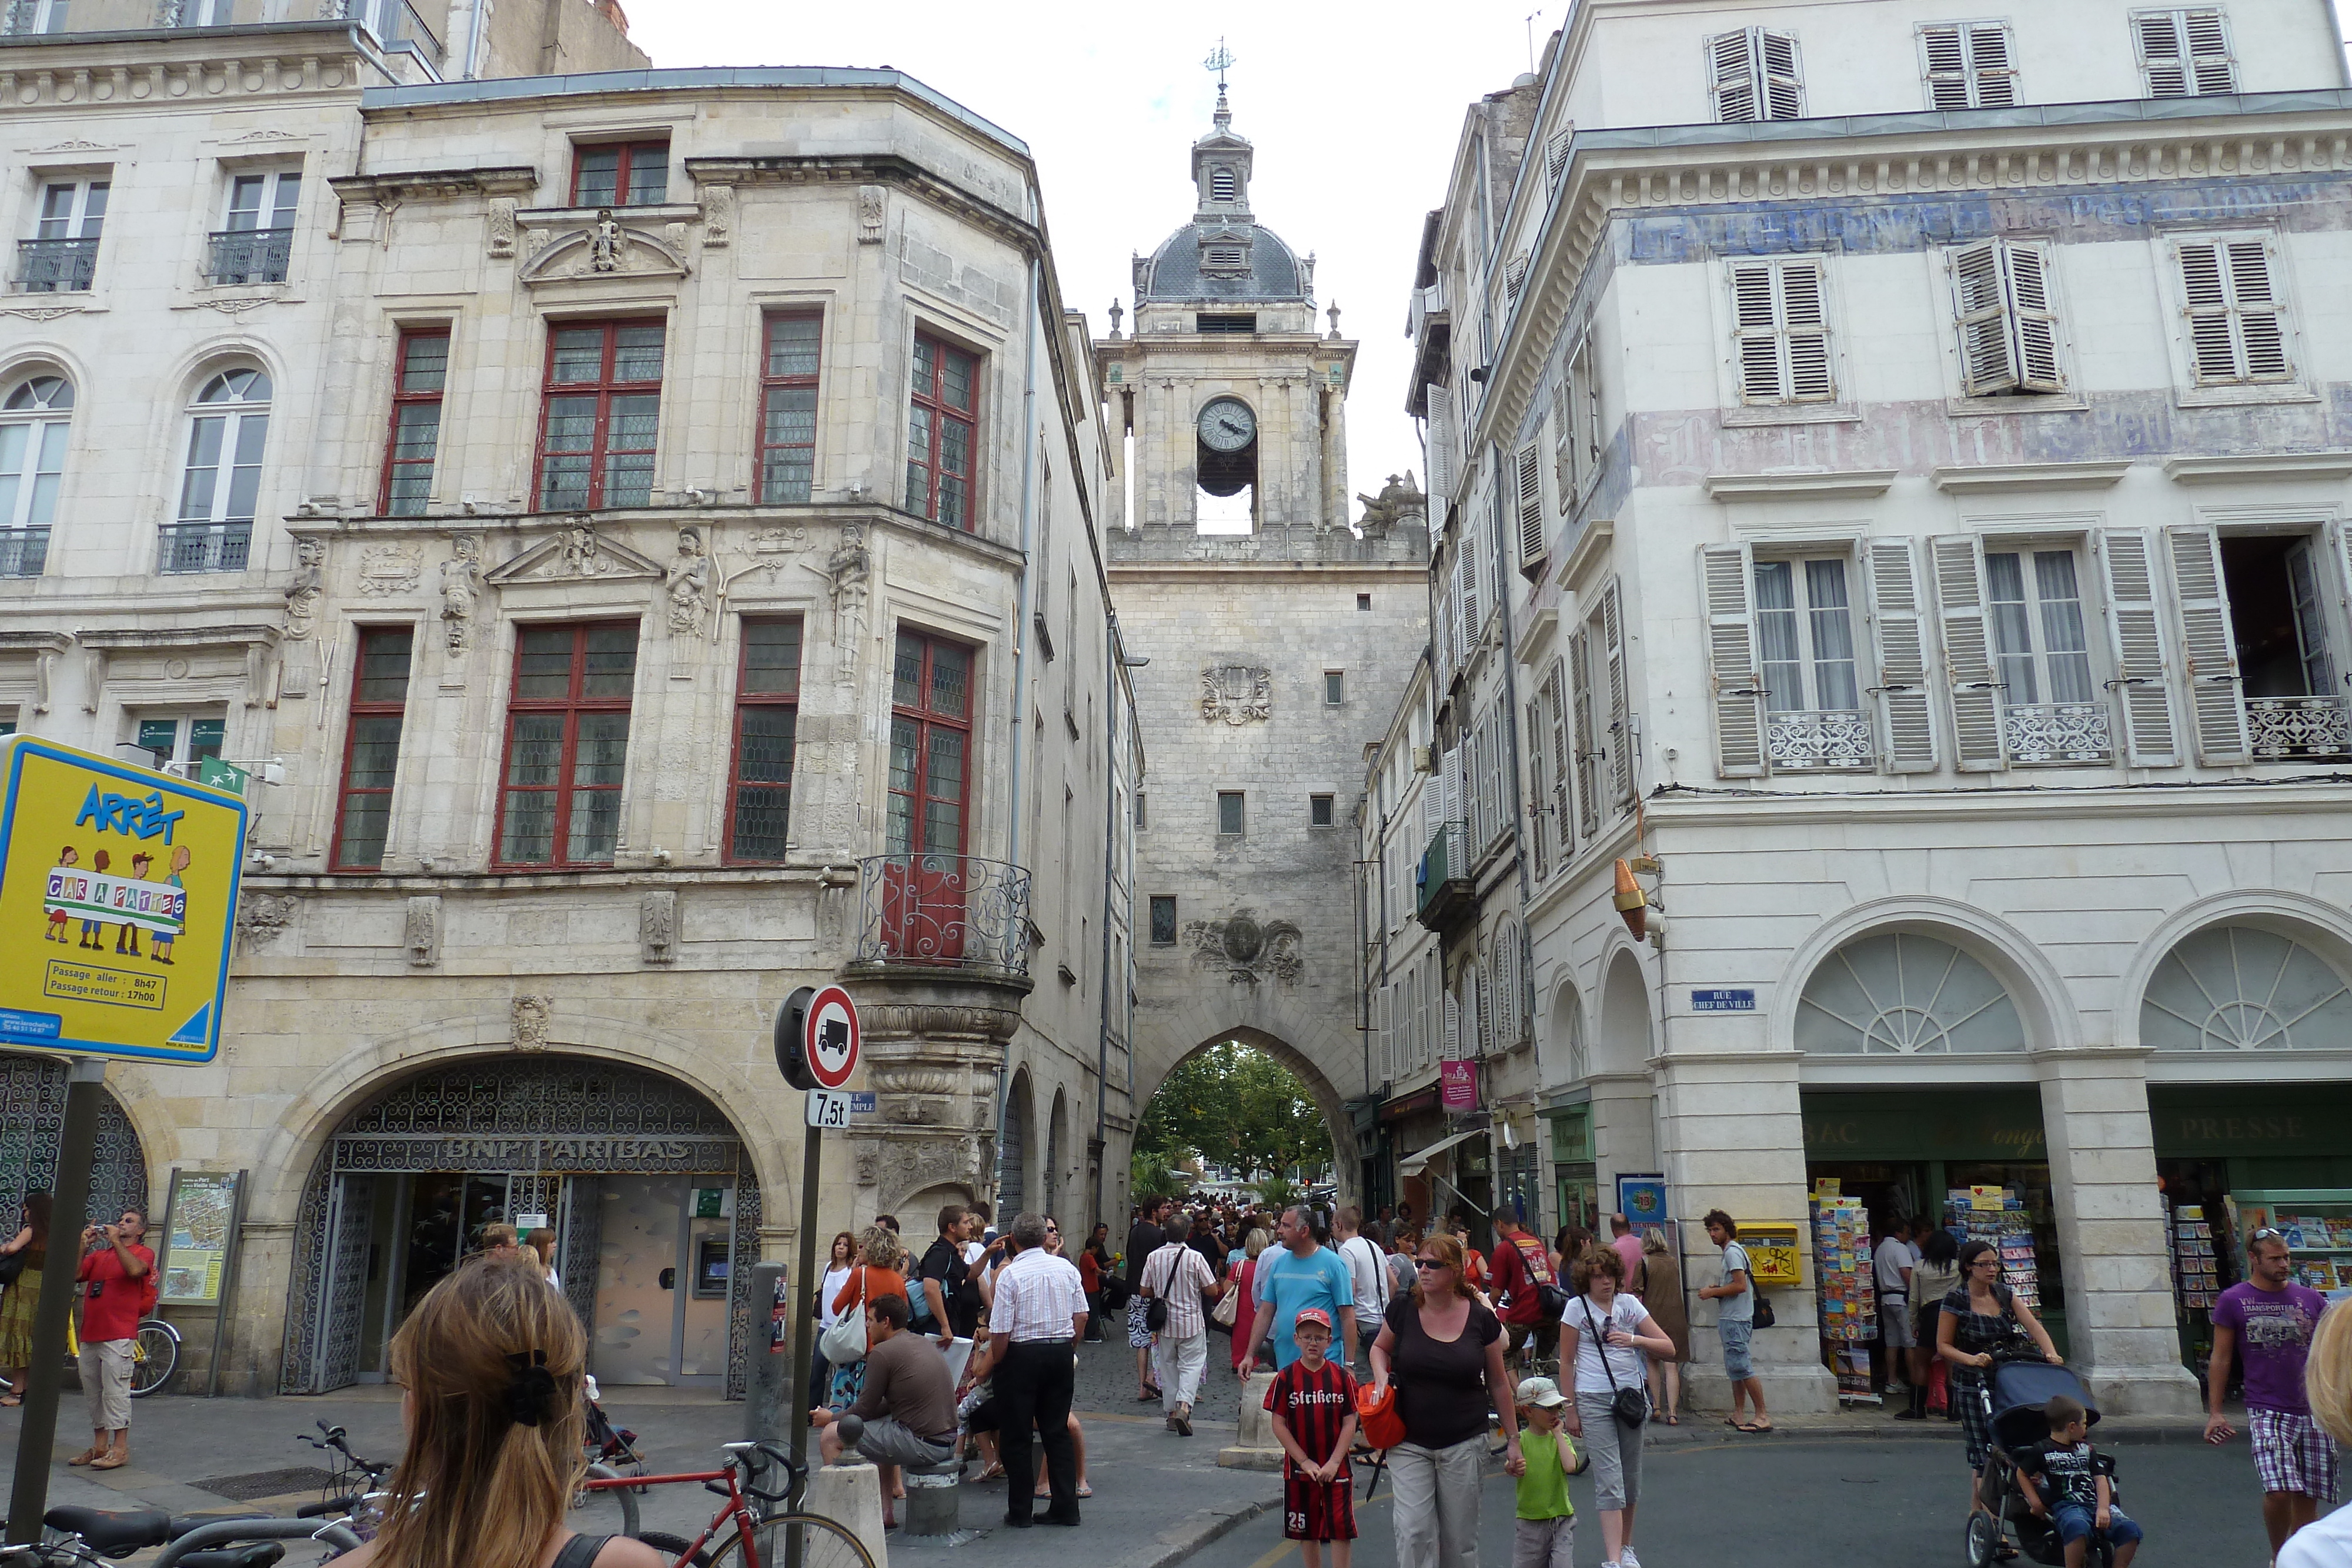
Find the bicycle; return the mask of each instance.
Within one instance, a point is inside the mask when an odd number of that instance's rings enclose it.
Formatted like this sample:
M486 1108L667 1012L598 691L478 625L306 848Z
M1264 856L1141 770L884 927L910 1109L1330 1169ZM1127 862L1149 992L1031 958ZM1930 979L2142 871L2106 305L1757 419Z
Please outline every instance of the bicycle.
M112 1511L61 1506L44 1514L45 1535L40 1542L0 1546L0 1568L96 1568L150 1546L163 1546L155 1568L273 1568L284 1559L286 1541L311 1539L342 1551L357 1547L358 1538L340 1523L259 1515L235 1517L168 1515L150 1511Z
M158 1316L141 1320L134 1341L130 1397L136 1399L163 1391L173 1381L179 1368L182 1341L178 1329Z
M664 1553L676 1553L672 1568L763 1568L763 1564L793 1563L800 1568L875 1568L872 1557L852 1531L832 1519L799 1511L810 1469L804 1458L774 1442L749 1441L722 1445L730 1458L716 1470L589 1480L585 1490L614 1490L697 1481L727 1502L692 1542L663 1531L628 1532ZM786 1470L786 1487L779 1492L761 1486L761 1477L778 1464ZM764 1559L758 1542L764 1532L773 1545L776 1531L783 1532L783 1546ZM782 1512L769 1510L777 1502L786 1505Z
M373 1538L380 1526L382 1509L388 1495L383 1485L396 1466L389 1462L369 1461L349 1448L347 1429L319 1419L315 1424L319 1436L298 1432L297 1438L334 1458L320 1500L297 1508L296 1519L311 1520L336 1514L359 1542ZM583 1487L571 1500L573 1510L596 1506L599 1494L610 1495L609 1506L618 1511L617 1530L584 1529L582 1533L617 1533L635 1537L641 1523L636 1498L630 1490ZM591 1463L586 1472L591 1480L623 1481L635 1479L603 1463ZM614 1521L602 1518L600 1513L587 1521L593 1526Z

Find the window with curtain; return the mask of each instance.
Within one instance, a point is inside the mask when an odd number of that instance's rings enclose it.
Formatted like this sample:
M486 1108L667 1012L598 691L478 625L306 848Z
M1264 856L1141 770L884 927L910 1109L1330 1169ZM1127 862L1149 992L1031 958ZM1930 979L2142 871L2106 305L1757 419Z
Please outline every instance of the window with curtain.
M1859 709L1859 685L1853 632L1848 563L1843 557L1759 560L1755 564L1757 632L1759 661L1768 692L1767 710L1775 713Z
M72 382L54 375L37 375L17 383L0 402L0 576L30 577L42 573L61 479L75 396Z
M2008 706L2050 703L2091 703L2097 698L2097 685L2093 679L2074 552L2069 549L2032 551L1988 551L1984 557L1988 598L2004 702Z
M167 526L160 570L170 573L244 570L257 509L273 390L268 375L257 368L236 368L216 372L203 384L190 411L186 453L176 522Z

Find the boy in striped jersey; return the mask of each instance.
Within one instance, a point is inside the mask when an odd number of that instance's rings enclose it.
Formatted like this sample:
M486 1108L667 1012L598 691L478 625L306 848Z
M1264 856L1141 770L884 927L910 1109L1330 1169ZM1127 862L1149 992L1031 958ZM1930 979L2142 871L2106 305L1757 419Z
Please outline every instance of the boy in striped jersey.
M1292 1333L1300 1355L1276 1376L1265 1402L1285 1455L1285 1537L1300 1542L1303 1568L1323 1568L1322 1544L1330 1544L1332 1568L1349 1568L1355 1528L1349 1454L1357 1430L1356 1381L1347 1369L1325 1359L1334 1333L1329 1314L1320 1307L1306 1307L1298 1312Z

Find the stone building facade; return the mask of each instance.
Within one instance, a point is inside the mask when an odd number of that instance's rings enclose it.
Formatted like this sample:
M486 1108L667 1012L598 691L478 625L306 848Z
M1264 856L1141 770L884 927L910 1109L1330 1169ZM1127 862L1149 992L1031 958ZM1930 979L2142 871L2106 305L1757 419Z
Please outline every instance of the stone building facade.
M2352 130L2328 8L2294 0L2157 9L2099 3L1985 22L1905 0L1843 8L1832 33L1814 8L1759 3L1684 15L1593 0L1509 95L1524 114L1474 110L1413 301L1421 350L1412 396L1426 403L1441 527L1496 539L1509 569L1474 607L1454 574L1433 582L1489 653L1517 662L1517 789L1549 1225L1615 1207L1615 1176L1662 1172L1687 1275L1714 1279L1699 1215L1794 1228L1800 1274L1756 1350L1775 1407L1820 1407L1857 1388L1809 1241L1808 1197L1830 1180L1872 1212L1945 1218L1955 1187L2007 1201L2047 1317L2109 1410L2191 1409L2203 1310L2171 1266L2169 1220L2202 1208L2230 1274L2231 1216L2352 1198L2340 1136L2351 1109L2352 915L2347 915L2347 500L2345 249ZM1613 905L1618 865L1641 857L1654 925L1640 941ZM1695 1303L1702 1397L1723 1400L1707 1303Z
M1229 1039L1264 1048L1300 1074L1333 1132L1343 1188L1358 1188L1353 1106L1370 1089L1354 956L1366 934L1353 892L1355 769L1423 636L1426 537L1418 492L1392 476L1360 522L1349 521L1345 471L1345 405L1357 345L1339 337L1336 310L1318 332L1311 267L1250 212L1251 143L1234 133L1222 88L1212 131L1192 146L1196 213L1137 267L1134 326L1093 344L1113 433L1125 432L1127 469L1110 482L1134 496L1128 527L1109 533L1109 576L1133 669L1139 727L1151 770L1136 809L1137 998L1131 1103L1139 1109L1181 1060ZM1113 1135L1109 1168L1125 1174L1131 1122Z
M17 287L0 305L0 414L53 455L37 553L20 512L0 593L0 722L94 750L183 769L215 756L251 770L255 820L223 1053L205 1067L110 1069L123 1169L160 1197L174 1166L251 1172L227 1386L312 1391L378 1375L400 1315L494 1218L547 1223L608 1381L741 1386L751 1262L792 1255L801 1210L802 1103L775 1071L770 1026L794 987L841 979L861 1006L874 1119L827 1144L823 1234L896 1210L917 1237L940 1202L993 1197L1004 1178L1076 1223L1094 1215L1102 1119L1126 1113L1129 841L1122 800L1143 766L1101 549L1102 486L1112 464L1084 319L1062 308L1026 147L895 71L644 71L519 80L389 80L368 27L289 23L275 32L37 38L46 82L127 59L214 95L157 109L45 98L0 109L11 143L47 149L4 211L29 238L47 184L121 181L83 287ZM264 211L267 242L198 210L216 186L226 212ZM999 1141L999 1119L1061 1135Z

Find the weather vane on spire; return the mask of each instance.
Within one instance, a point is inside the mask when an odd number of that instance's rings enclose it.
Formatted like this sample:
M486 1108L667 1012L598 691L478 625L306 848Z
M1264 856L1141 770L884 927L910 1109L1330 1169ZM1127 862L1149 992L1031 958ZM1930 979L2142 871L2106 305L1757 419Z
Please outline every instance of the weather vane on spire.
M1236 58L1226 47L1223 38L1221 35L1218 46L1202 62L1204 68L1216 72L1218 76L1218 84L1221 93L1225 89L1224 73Z

